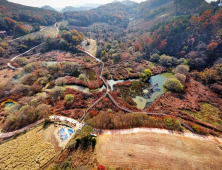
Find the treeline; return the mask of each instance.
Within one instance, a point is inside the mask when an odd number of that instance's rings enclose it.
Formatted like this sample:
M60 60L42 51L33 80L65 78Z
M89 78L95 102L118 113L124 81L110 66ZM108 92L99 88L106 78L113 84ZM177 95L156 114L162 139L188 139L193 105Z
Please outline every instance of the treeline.
M202 10L208 6L208 3L204 0L173 0L175 5L176 5L176 10L177 14L190 14L191 12L195 13L193 12L197 12L201 10Z
M179 120L169 117L164 117L166 118L160 117L154 117L148 116L144 114L133 113L125 114L115 114L102 112L96 116L89 114L87 122L90 125L98 129L125 129L139 127L158 128L171 129L169 130L183 131L183 129Z
M79 45L80 45L83 40L84 36L85 35L81 32L80 34L78 31L74 30L70 31L69 29L67 30L61 30L61 28L60 27L61 32L58 38L49 38L47 39L45 44L42 49L42 51L48 51L58 49L67 51L65 50L67 50L75 52L79 50L75 47Z
M111 3L99 7L95 9L89 10L91 11L77 12L65 12L64 15L66 19L68 19L70 24L76 26L88 26L96 22L101 22L108 23L114 25L121 25L125 27L127 26L129 22L128 17L128 12L130 7L122 4L120 3Z

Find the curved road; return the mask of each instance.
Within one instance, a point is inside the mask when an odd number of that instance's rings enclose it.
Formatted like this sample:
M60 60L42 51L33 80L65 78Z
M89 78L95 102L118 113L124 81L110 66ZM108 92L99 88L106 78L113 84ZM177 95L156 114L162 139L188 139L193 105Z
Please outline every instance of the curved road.
M17 70L21 68L17 68L11 65L11 62L15 60L17 58L24 55L25 54L26 54L34 49L35 49L44 44L45 43L41 43L41 44L34 47L23 53L16 56L11 59L9 63L7 63L7 66L12 69ZM29 35L36 34L34 33L40 32L49 27L44 27L46 28L43 28L39 31L29 34L22 36L7 42L8 44L8 42L12 42L16 40L20 39ZM57 22L53 25L57 32L59 32L59 28L57 26Z
M10 43L25 37L31 35L35 34L39 32L41 32L46 29L52 26L48 26L46 27L45 27L38 31L28 34L27 34L23 36L21 36L17 38L7 41L6 43ZM57 22L58 23L57 21L53 26L55 27L58 32L59 32L59 30L57 26Z
M17 58L24 55L25 54L26 54L34 49L35 49L44 44L45 43L41 43L41 44L34 47L23 53L16 56L11 59L9 63L7 63L7 66L12 69L17 70L22 68L17 68L11 65L11 62L15 60Z

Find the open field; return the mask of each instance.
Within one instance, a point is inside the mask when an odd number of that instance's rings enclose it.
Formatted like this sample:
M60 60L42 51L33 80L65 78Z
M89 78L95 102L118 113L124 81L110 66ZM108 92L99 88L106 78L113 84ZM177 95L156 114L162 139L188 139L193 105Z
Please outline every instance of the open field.
M97 159L99 164L111 167L131 168L140 169L198 169L205 170L212 169L217 170L221 169L222 161L222 144L217 141L210 141L202 139L194 139L181 136L161 134L151 133L144 133L140 132L135 134L121 134L107 135L109 134L100 135L97 140L96 153L97 151Z
M0 70L0 86L5 84L6 82L10 80L21 71L18 70L4 69L2 70Z
M91 39L87 40L91 43L90 44L89 46L86 46L86 50L92 54L92 55L96 56L97 48L97 42L95 40Z
M33 130L12 140L1 145L0 146L0 169L18 169L16 170L23 169L21 170L30 169L39 169L52 158L55 156L55 152L54 148L52 144L43 140L42 131L41 133L42 126L39 126Z

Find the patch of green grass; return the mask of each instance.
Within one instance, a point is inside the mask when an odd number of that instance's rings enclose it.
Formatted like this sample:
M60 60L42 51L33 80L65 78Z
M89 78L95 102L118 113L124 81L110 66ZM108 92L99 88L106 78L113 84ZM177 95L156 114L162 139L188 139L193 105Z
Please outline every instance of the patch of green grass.
M182 110L182 112L193 116L201 120L206 123L208 123L212 125L221 129L222 129L222 119L220 117L220 112L219 108L216 107L208 103L202 102L198 103L200 104L200 111L196 112L193 112L189 110Z
M128 68L130 67L124 69L129 73L127 74L131 74L132 68Z

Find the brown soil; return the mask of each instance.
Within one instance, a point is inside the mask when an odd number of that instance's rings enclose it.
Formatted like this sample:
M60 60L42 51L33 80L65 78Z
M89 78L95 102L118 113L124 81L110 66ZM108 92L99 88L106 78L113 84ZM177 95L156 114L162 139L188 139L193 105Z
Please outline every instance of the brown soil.
M42 129L40 132L42 133L43 140L44 140L50 143L54 146L55 152L58 153L62 148L59 147L59 143L55 137L54 133L57 128L61 128L63 126L58 126L54 124L52 124L50 125L46 129Z
M4 70L0 70L0 86L3 85L8 81L12 79L15 75L19 74L20 71L18 70L6 69L2 69Z
M188 138L181 136L165 135L161 134L143 133L136 133L138 134L122 135L100 135L97 139L97 144L96 148L97 158L99 164L111 167L115 167L139 169L200 169L204 170L213 169L217 170L221 169L222 161L222 155L221 144L214 142L202 140Z

